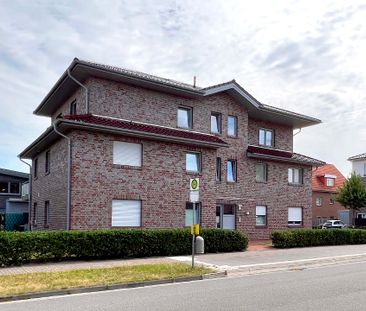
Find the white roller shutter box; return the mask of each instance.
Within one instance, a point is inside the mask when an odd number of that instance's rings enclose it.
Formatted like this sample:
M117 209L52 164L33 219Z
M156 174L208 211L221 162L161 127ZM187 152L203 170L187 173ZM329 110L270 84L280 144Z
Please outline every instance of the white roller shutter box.
M302 222L302 208L288 208L288 220L289 222L298 221Z
M142 163L142 145L140 144L115 141L114 140L113 149L113 164L116 164L132 166L141 167Z
M256 215L259 216L265 216L266 214L266 206L256 206Z
M112 226L129 227L137 227L141 226L141 201L137 200L112 200Z

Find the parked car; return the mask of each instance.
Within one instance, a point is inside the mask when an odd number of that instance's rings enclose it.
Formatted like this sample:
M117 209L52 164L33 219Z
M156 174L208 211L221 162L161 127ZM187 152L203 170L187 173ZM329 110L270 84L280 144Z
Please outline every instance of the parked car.
M341 229L346 227L346 226L342 221L338 220L328 220L322 225L322 229Z

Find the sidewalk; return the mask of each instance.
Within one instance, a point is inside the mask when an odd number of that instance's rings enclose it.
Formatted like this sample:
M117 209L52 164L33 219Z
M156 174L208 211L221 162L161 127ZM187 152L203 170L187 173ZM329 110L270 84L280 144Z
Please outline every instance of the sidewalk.
M217 254L210 254L198 255L196 258L196 263L215 268L222 271L225 270L231 273L237 272L246 273L253 273L253 272L295 269L300 269L312 266L325 265L355 261L366 261L366 245L344 245L342 246L330 246L303 248L283 249L276 249L268 247L253 251ZM184 262L189 262L191 256L179 256L170 258Z

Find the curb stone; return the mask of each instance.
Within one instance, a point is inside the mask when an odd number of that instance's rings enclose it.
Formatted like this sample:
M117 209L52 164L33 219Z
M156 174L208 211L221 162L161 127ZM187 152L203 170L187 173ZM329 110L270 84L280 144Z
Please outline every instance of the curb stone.
M46 297L59 296L76 294L85 293L97 292L109 290L123 289L143 287L165 284L173 283L177 283L210 279L226 277L228 272L217 272L195 276L185 277L181 277L173 279L167 279L127 283L108 285L88 287L64 289L58 290L39 292L17 295L2 297L0 297L0 303L5 302L23 300Z

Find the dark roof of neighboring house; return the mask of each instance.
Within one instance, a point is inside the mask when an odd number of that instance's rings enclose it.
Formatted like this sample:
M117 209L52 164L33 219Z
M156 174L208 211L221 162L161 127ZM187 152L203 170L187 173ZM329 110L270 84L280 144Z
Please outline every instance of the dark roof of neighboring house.
M167 127L121 119L91 114L86 115L69 115L56 119L55 124L60 132L65 133L71 129L86 129L90 131L96 131L115 134L118 135L138 137L152 140L165 141L182 144L194 145L209 148L228 147L227 143L222 140L218 137L214 135L196 132L194 131ZM55 132L53 127L51 126L29 146L18 155L22 158L32 158L49 145L61 137Z
M300 164L304 165L317 166L323 165L326 163L324 162L304 155L283 150L261 147L257 146L249 145L247 149L247 153L248 157L254 158L265 159L276 161L292 163Z
M348 160L350 161L357 160L361 160L366 159L366 153L362 153L364 154L360 154L353 156L349 157Z
M327 164L313 169L312 174L312 187L313 191L337 192L338 188L342 186L344 183L346 179L345 178L339 170L332 164ZM325 179L328 175L329 178L335 178L335 182L333 187L327 186L326 183Z
M305 127L322 122L318 119L279 108L263 104L258 101L234 80L205 88L197 87L184 83L169 79L159 77L137 71L101 64L94 62L82 60L75 58L67 69L36 109L34 113L38 115L50 116L59 106L63 102L77 89L78 85L70 78L69 73L79 81L83 82L90 76L117 81L146 88L194 99L225 92L233 97L247 108L250 117L279 123L297 128Z
M29 178L29 174L17 171L1 168L0 169L0 174L1 174L9 176L17 177L27 179Z

